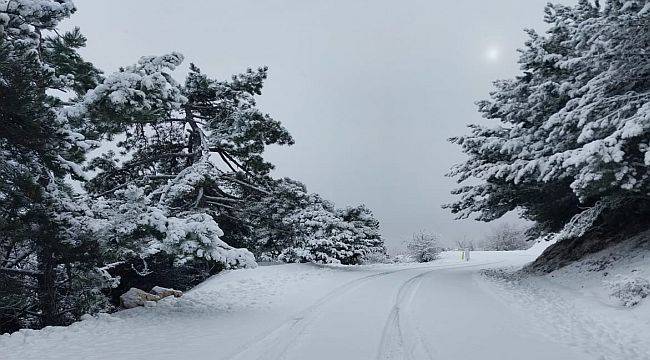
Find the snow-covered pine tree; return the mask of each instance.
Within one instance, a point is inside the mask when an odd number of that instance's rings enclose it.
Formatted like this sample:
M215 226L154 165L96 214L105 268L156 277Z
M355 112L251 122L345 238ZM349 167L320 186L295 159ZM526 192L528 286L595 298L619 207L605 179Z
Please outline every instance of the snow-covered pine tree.
M97 270L99 254L98 244L88 231L88 207L66 183L65 178L81 179L85 175L79 170L86 151L96 145L83 135L78 126L67 117L68 104L65 98L73 98L95 86L99 78L100 72L79 56L76 50L85 45L85 39L78 30L61 34L54 31L58 23L76 10L70 1L32 0L0 1L0 119L0 216L0 331L14 330L20 327L27 327L64 324L87 312L103 306L103 298L97 289L105 284L101 272Z
M461 182L471 178L483 180L476 184L464 186L455 191L462 199L446 206L463 218L478 212L478 219L488 221L495 219L514 209L522 210L523 216L536 222L538 232L559 231L577 214L592 206L615 213L617 204L647 204L650 191L650 64L648 51L650 40L650 3L644 0L595 2L580 0L576 6L547 5L545 20L551 26L544 36L527 29L529 38L520 54L522 74L513 79L497 81L491 100L478 102L479 110L485 118L497 120L500 124L494 127L471 125L471 134L451 139L470 157L467 161L454 167L449 174ZM647 218L647 212L637 207L637 212L630 215Z
M357 264L363 261L364 258L373 254L385 254L386 250L383 240L380 235L379 230L379 221L375 218L370 210L364 205L360 205L355 207L348 207L337 212L344 222L350 224L352 234L350 243L352 247L352 254L349 258L342 259L342 262L348 264Z
M305 262L309 261L333 263L355 264L361 262L364 256L374 252L385 255L385 249L379 233L379 223L365 206L351 207L344 210L336 209L332 203L315 194L308 193L305 184L288 178L267 181L268 194L258 194L254 199L243 204L238 215L248 230L245 235L246 247L250 249L262 260L281 260L289 262Z
M376 231L378 224L365 208L341 212L316 195L307 193L303 184L286 179L274 180L268 175L273 166L262 158L266 145L294 143L286 129L256 107L255 96L260 94L267 69L250 70L227 81L212 80L192 64L184 87L174 80L171 73L184 59L179 53L141 58L139 62L105 78L92 64L83 60L75 50L86 44L78 28L66 34L55 30L59 21L76 11L69 0L0 0L0 114L4 123L0 130L0 198L3 210L0 216L0 306L1 330L69 323L83 314L106 308L105 288L144 283L122 276L121 282L110 274L134 271L145 279L155 272L154 281L174 278L185 288L218 268L256 266L251 252L228 245L223 238L276 258L287 248L299 249L307 255L299 261L355 262L368 251L383 250ZM105 151L82 168L86 153L103 143ZM88 193L76 192L70 180L83 184ZM321 240L311 229L324 236Z
M88 131L108 135L120 153L109 151L92 161L90 168L98 172L88 183L86 188L97 197L104 198L113 205L106 207L103 217L111 220L105 234L114 236L113 241L126 241L125 246L137 245L131 255L145 258L158 252L175 255L179 262L200 258L230 267L255 266L253 255L245 249L235 249L222 240L223 232L217 224L219 217L229 219L233 230L238 226L246 226L240 220L241 208L253 194L267 195L268 171L273 168L261 156L267 144L290 144L294 141L281 124L257 109L254 97L260 94L267 69L263 68L234 76L231 81L219 81L208 78L192 65L184 87L173 80L172 71L184 60L181 54L173 53L168 55L142 57L139 62L107 77L105 81L87 94L79 108L80 122L90 124ZM146 243L146 248L137 247Z
M358 207L341 210L335 208L333 203L323 199L318 194L304 194L296 208L288 212L281 220L288 232L287 237L290 241L284 243L289 245L280 254L278 258L288 262L311 262L357 264L363 260L363 256L372 253L385 253L385 247L379 233L379 224L370 211L363 205Z
M257 194L257 198L253 199L242 206L239 219L245 223L247 231L245 239L246 247L253 251L258 258L264 260L276 260L283 250L293 246L296 229L286 219L297 211L307 206L309 195L305 185L297 181L287 178L271 180L267 182L269 194Z
M284 261L291 262L307 262L340 263L342 259L347 259L353 255L351 241L345 241L351 238L349 228L338 215L333 203L323 199L318 194L309 194L304 205L291 213L283 221L293 230L292 239L292 246L284 250L279 258Z

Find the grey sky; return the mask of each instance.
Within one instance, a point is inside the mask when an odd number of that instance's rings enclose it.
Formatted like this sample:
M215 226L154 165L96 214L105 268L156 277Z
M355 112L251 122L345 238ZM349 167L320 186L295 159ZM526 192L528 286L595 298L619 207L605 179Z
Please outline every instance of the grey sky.
M450 240L480 237L494 225L470 221L457 221L439 205L454 199L449 193L456 183L443 176L451 165L464 159L459 149L445 141L449 137L466 132L465 124L482 121L473 102L487 97L494 79L514 76L518 70L515 49L523 44L525 27L542 28L543 7L547 0L441 1L326 1L280 0L271 1L75 0L79 10L66 25L79 25L90 41L84 55L107 72L135 62L140 56L179 51L209 74L222 78L250 67L269 65L270 75L259 103L263 110L284 123L296 140L296 146L271 149L267 157L277 165L276 176L287 176L303 181L311 191L317 192L341 206L366 203L381 220L383 233L389 245L397 245L417 230L437 231Z

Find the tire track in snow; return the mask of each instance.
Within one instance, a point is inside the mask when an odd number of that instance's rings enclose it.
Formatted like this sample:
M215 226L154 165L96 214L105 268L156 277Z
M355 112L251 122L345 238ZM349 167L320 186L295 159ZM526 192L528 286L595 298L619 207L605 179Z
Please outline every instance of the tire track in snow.
M425 276L426 276L439 269L432 269L414 276L410 278L401 285L395 297L395 301L387 319L382 334L377 356L377 360L394 360L398 359L407 360L417 360L434 359L432 352L424 338L421 331L418 326L414 324L409 308ZM491 265L503 262L501 261L478 264L466 265L442 268L445 269L464 268Z
M302 334L307 326L317 319L325 305L363 284L375 278L404 271L413 270L413 268L406 268L395 270L387 271L366 276L348 282L337 287L318 300L313 304L297 314L277 328L258 337L250 344L246 344L243 348L228 356L223 360L265 359L282 359L298 337Z
M414 333L408 309L424 277L435 270L430 270L412 277L402 284L395 297L395 301L384 327L377 357L378 360L405 359L416 359L421 360L428 359L432 359L431 353L419 333Z
M324 307L349 292L374 279L396 273L421 269L429 269L424 274L440 269L449 269L490 265L496 262L467 265L444 265L419 268L406 268L382 272L362 277L348 282L337 287L308 307L278 327L257 337L250 343L244 345L232 354L227 356L222 360L276 360L285 359L288 352L311 324L321 316Z

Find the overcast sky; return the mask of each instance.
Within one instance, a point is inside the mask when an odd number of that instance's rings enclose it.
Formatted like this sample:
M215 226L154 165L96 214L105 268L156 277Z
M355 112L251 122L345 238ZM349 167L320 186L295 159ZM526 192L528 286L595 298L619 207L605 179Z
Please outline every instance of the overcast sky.
M270 74L259 102L262 109L284 123L296 140L295 146L272 148L267 157L277 165L276 176L288 176L304 182L312 190L342 206L366 203L380 220L387 245L397 246L416 230L438 231L449 241L465 238L479 238L496 225L470 221L458 221L439 205L454 200L450 192L456 182L443 176L453 164L464 160L459 148L445 141L449 137L465 133L467 123L483 122L473 102L487 97L493 80L517 75L516 48L521 47L525 38L522 28L543 29L543 7L547 0L362 1L352 0L336 1L276 0L272 1L76 0L78 11L65 25L80 27L89 40L83 55L107 72L135 62L140 56L179 51L211 76L224 78L250 67L269 65Z

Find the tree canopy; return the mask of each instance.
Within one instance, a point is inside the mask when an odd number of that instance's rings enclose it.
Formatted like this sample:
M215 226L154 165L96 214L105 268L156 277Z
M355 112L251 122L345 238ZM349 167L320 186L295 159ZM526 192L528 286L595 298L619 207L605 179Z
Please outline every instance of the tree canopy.
M460 196L459 200L445 206L460 217L469 217L476 213L478 219L488 221L498 218L515 209L521 210L523 216L536 222L538 232L559 231L571 218L599 202L620 198L648 199L650 179L647 169L650 164L650 31L650 5L645 1L608 1L602 4L581 0L574 7L550 3L545 9L545 22L550 26L544 35L527 29L528 39L520 52L521 74L512 79L495 81L491 99L478 102L479 110L485 118L498 121L498 126L470 125L470 134L450 139L468 155L467 161L452 168L449 174L462 182L473 178L480 181L459 188L454 193Z

